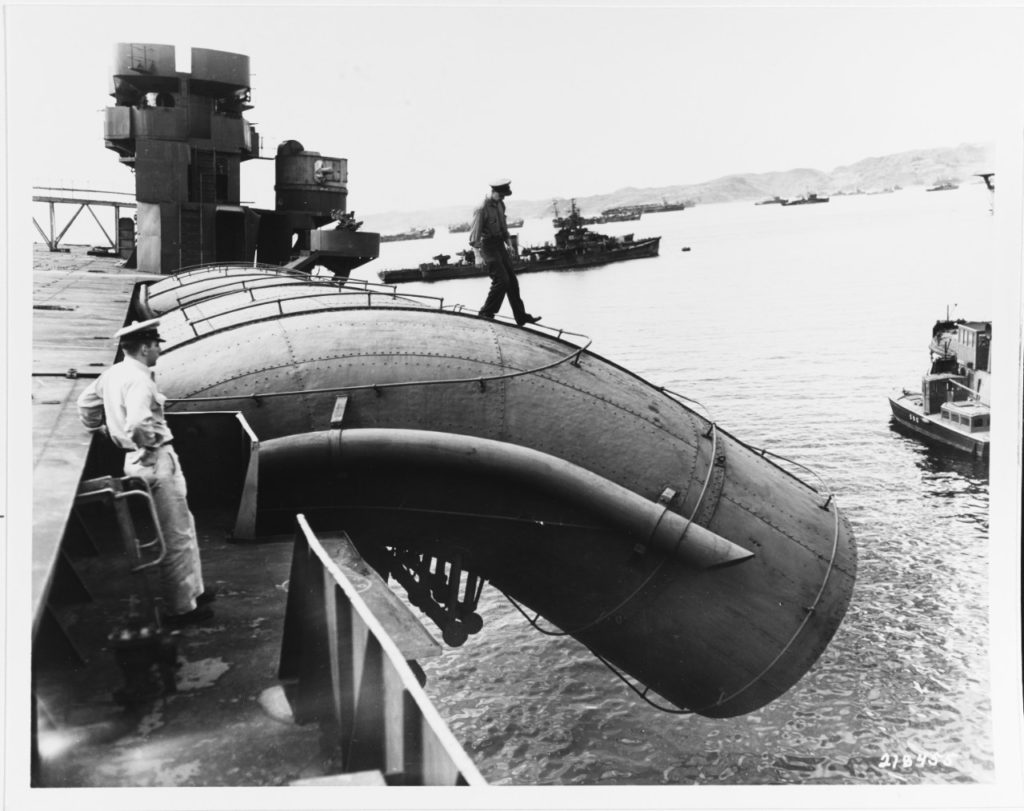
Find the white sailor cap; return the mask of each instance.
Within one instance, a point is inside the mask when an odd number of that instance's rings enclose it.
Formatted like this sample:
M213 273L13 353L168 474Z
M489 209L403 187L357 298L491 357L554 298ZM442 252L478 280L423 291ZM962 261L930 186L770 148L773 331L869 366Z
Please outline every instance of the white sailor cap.
M134 321L130 324L123 327L116 332L114 336L119 339L128 338L132 338L145 341L158 341L163 342L163 339L159 335L158 329L160 322L159 318L142 321Z
M510 186L511 180L507 178L500 178L491 181L489 185L491 186L492 190L498 191L506 195L511 195L511 190Z

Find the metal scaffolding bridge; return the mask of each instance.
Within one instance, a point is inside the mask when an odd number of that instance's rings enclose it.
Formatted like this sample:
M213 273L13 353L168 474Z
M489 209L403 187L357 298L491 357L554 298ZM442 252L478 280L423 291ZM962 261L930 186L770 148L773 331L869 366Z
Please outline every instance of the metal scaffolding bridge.
M54 187L34 187L34 191L45 191L63 193L58 195L33 195L33 202L48 204L49 216L49 229L48 234L33 215L33 223L51 252L61 251L60 242L83 210L88 210L107 239L110 248L116 251L118 247L117 242L107 232L93 207L114 207L114 235L118 233L121 208L136 208L135 202L95 198L85 198L72 195L86 194L120 195L134 197L135 194L87 189L73 189ZM77 206L64 226L58 231L56 205L66 205Z

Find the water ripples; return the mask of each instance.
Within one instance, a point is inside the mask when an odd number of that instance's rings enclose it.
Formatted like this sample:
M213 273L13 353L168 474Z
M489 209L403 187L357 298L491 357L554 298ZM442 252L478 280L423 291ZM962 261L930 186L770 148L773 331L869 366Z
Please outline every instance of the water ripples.
M643 263L576 273L531 274L522 280L525 298L546 320L595 337L595 351L649 379L702 402L719 425L742 440L811 466L827 482L858 538L859 571L852 603L834 639L808 674L788 693L755 713L725 720L662 714L647 706L575 641L538 635L502 597L486 588L482 605L486 629L464 647L425 664L432 699L489 782L508 785L875 784L966 783L993 779L988 637L988 476L983 465L930 450L890 429L887 395L902 386L915 387L926 367L929 330L949 295L958 295L965 317L987 319L984 283L971 303L960 283L964 239L971 239L976 268L992 225L985 207L976 218L968 208L909 198L909 190L880 214L869 208L877 198L854 198L819 207L813 228L798 226L800 211L737 205L708 206L657 218L664 242L695 245L682 261L677 251ZM486 280L478 288L458 287L460 299L481 301ZM921 297L926 283L938 298ZM429 292L449 296L440 283Z

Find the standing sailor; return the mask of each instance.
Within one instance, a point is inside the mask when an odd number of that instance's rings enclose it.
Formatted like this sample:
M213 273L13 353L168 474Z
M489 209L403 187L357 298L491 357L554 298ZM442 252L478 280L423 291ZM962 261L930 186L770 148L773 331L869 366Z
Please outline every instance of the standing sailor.
M492 182L490 194L475 212L469 239L470 244L480 252L491 279L491 286L483 307L479 311L480 317L493 318L500 308L506 295L518 326L539 322L541 317L527 313L520 295L518 280L515 273L508 245L510 238L506 220L504 198L511 195L510 179L500 179Z
M149 485L167 552L160 565L161 588L164 604L164 622L171 626L180 626L211 619L214 610L207 604L215 599L215 591L204 587L194 521L186 500L186 484L162 408L166 397L158 391L152 369L160 355L159 319L133 323L116 332L125 358L104 372L83 391L77 402L81 421L89 431L105 433L125 453L124 474L144 479Z

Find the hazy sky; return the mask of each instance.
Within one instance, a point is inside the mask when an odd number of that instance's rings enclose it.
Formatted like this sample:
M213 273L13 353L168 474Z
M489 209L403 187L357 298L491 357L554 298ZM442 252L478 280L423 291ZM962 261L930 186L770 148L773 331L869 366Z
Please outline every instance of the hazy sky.
M808 167L826 170L873 155L966 142L994 142L1009 109L1018 109L1024 50L1020 46L1022 9L985 8L711 7L537 6L503 3L486 6L319 6L7 6L6 37L12 165L34 185L60 185L133 191L133 177L102 143L103 108L109 105L109 76L115 42L176 44L181 69L191 46L244 53L251 59L253 109L247 116L263 136L266 156L284 139L298 139L308 149L349 160L349 208L365 214L477 201L493 176L511 176L515 195L524 199L585 195L629 187L698 182L731 173ZM243 198L272 206L273 169L270 160L243 165Z

